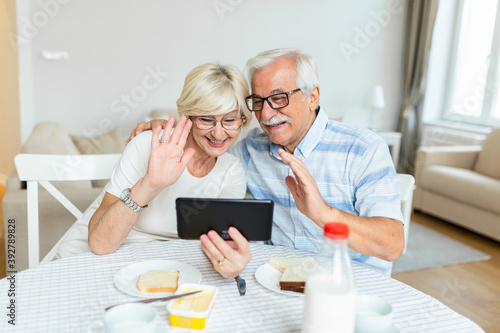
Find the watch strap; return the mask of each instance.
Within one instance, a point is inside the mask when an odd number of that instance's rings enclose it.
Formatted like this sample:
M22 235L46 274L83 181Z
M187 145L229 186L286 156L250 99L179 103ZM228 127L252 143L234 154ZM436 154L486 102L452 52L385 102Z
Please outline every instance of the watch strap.
M140 213L149 206L147 205L140 207L142 206L140 206L130 198L130 188L125 188L120 197L120 200L123 202L131 209L135 212L138 213Z

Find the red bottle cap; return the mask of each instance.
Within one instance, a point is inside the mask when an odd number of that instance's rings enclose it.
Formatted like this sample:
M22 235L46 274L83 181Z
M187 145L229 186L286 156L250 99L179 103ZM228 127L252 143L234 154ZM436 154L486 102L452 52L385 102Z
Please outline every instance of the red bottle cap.
M343 223L331 222L325 225L324 230L324 236L330 239L335 240L343 240L348 238L349 232L349 227L345 224Z

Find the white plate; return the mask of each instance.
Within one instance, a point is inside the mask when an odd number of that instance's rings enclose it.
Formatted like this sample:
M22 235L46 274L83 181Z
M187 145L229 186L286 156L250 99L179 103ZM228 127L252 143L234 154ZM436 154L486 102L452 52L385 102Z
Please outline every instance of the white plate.
M165 297L174 293L152 293L140 292L136 286L139 275L144 274L150 270L179 270L179 277L178 284L179 286L185 283L193 283L197 284L201 282L202 277L199 270L188 264L176 261L162 260L153 260L151 261L147 261L135 263L122 268L114 277L114 283L117 288L130 295L148 298L154 298Z
M303 293L288 291L281 290L279 284L279 280L281 279L282 273L278 270L266 263L260 266L255 272L255 276L258 282L263 286L267 288L276 292L292 296L304 297Z

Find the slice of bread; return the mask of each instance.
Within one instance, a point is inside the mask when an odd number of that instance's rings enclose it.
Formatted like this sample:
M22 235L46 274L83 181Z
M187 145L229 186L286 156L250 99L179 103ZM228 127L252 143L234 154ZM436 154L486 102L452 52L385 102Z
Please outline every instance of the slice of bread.
M307 266L311 265L315 262L314 258L310 257L306 258L290 258L276 257L273 257L269 258L269 265L270 265L278 270L283 273L285 269L291 266L299 265L303 265Z
M140 275L137 281L137 287L140 292L157 293L174 292L178 289L179 270L151 270L146 273L141 275Z
M271 257L268 264L283 273L279 281L280 289L285 290L304 293L305 283L310 271L316 266L314 258L291 258Z
M294 266L290 266L285 269L279 282L280 288L281 290L285 290L304 293L305 284L308 274L309 270L303 265L296 265Z

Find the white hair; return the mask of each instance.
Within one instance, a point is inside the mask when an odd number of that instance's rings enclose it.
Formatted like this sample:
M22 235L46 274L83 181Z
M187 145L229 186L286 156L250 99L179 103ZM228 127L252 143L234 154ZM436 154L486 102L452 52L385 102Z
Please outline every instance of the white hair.
M297 73L295 81L298 88L301 88L304 96L304 98L311 93L314 87L319 86L319 79L317 71L317 65L314 59L309 55L297 49L289 48L281 48L262 52L247 61L245 69L246 74L249 81L251 83L255 72L272 64L277 60L283 58L289 58L293 60L295 64L295 68Z

